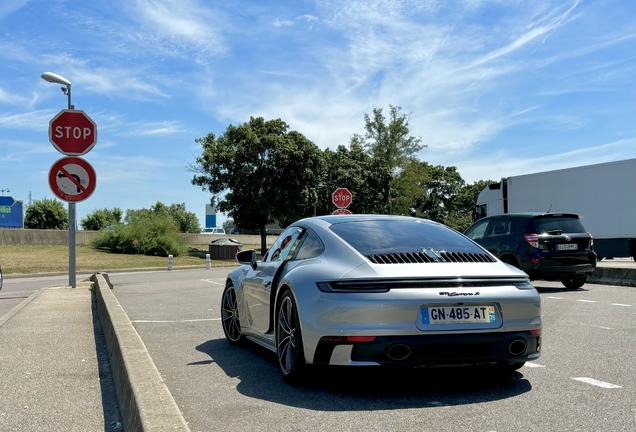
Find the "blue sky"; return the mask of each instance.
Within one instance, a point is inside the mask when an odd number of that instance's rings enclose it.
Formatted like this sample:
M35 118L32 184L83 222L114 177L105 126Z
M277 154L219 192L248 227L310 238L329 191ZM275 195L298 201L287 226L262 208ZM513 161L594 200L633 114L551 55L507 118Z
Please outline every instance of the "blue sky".
M352 133L363 133L363 115L376 107L401 106L404 113L412 113L412 132L428 145L418 157L434 165L455 166L467 182L636 157L636 2L623 0L448 0L396 0L232 1L176 0L1 0L0 5L0 189L10 189L10 195L19 200L54 198L46 180L51 165L62 156L48 141L48 121L68 103L59 86L45 82L39 75L50 70L72 81L72 103L91 116L98 126L99 138L95 148L84 157L97 170L97 187L91 198L77 204L78 220L98 208L146 209L159 200L165 204L183 203L204 222L205 205L212 196L189 183L193 175L184 168L202 152L194 140L210 133L221 134L229 125L248 121L250 116L282 119L324 149L348 143Z

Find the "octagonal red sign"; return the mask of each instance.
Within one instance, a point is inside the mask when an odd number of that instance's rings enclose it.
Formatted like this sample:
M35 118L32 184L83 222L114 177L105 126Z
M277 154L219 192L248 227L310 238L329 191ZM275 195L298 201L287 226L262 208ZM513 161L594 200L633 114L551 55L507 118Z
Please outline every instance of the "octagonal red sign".
M49 122L49 140L58 151L68 156L80 156L89 152L95 146L97 139L97 129L96 125L93 121L84 111L78 110L62 110Z
M351 204L352 200L352 193L345 188L337 188L332 194L332 201L335 206L339 208L347 208Z

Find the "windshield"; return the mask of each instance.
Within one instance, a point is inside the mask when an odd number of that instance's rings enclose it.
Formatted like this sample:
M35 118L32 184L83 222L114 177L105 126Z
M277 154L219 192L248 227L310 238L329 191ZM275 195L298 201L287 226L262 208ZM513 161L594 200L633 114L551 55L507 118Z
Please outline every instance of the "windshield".
M537 235L538 234L543 234L552 231L559 230L565 233L585 233L586 231L579 219L570 217L550 217L548 218L536 218L534 222Z
M471 241L450 228L414 218L399 220L375 220L355 221L333 224L329 228L364 256L379 254L410 252L420 252L431 249L437 251L483 253L483 250Z

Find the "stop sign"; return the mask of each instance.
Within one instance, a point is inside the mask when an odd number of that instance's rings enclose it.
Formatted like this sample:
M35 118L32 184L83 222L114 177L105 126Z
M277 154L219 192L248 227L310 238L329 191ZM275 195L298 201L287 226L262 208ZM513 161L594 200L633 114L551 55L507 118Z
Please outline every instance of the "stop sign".
M332 194L332 201L335 206L339 208L347 208L351 204L352 200L352 193L345 188L337 188Z
M49 140L58 151L68 156L80 156L89 152L95 146L97 139L97 129L96 125L93 121L84 111L78 110L62 110L49 122Z

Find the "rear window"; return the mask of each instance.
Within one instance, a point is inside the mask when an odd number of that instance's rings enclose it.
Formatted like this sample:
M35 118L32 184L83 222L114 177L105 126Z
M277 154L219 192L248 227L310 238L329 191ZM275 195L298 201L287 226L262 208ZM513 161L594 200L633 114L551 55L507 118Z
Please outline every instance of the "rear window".
M468 239L456 232L442 225L434 224L414 218L413 220L373 220L344 222L331 225L330 229L364 256L369 255L408 252L421 252L426 249L432 249L436 251L482 253L484 251Z
M542 234L547 233L550 231L560 230L564 233L583 233L587 232L578 218L564 217L550 217L548 218L536 218L534 221L535 229L537 234Z

